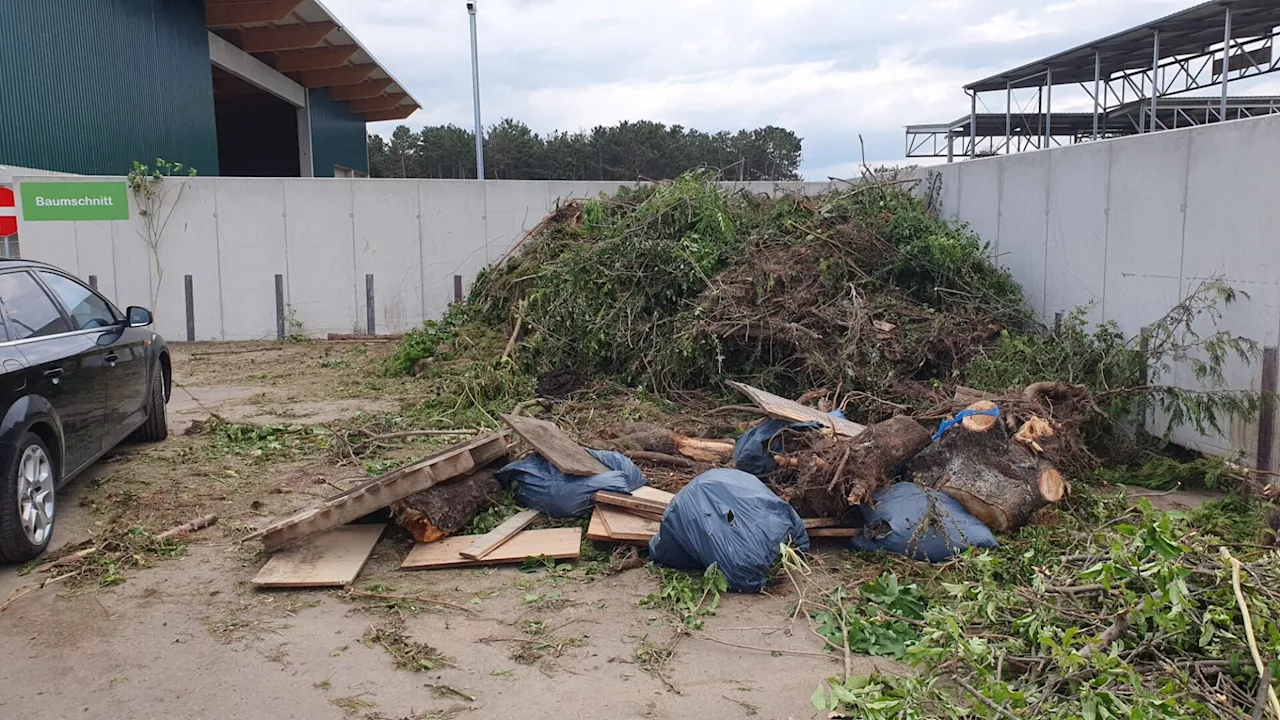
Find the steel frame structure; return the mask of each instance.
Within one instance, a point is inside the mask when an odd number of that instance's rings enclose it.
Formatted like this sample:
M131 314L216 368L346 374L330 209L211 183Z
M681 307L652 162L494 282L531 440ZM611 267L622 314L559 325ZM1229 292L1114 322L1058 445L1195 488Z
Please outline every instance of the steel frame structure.
M1141 133L1276 112L1273 98L1243 98L1235 103L1229 96L1230 82L1280 71L1280 56L1274 51L1280 23L1280 3L1275 0L1211 0L1188 9L965 86L970 99L970 115L950 124L908 126L907 131L907 157L949 157L1037 149L1137 132ZM1052 102L1054 86L1080 86L1093 103L1092 113L1054 114ZM1005 92L1004 136L988 133L979 141L980 131L992 121L977 111L981 93ZM1037 112L1029 114L1014 110L1013 93L1022 89L1034 89ZM1206 98L1181 98L1177 96L1214 86L1222 86L1215 113ZM1087 135L1080 134L1081 114L1089 119ZM1163 111L1167 103L1175 109L1172 113ZM946 148L939 147L939 134Z

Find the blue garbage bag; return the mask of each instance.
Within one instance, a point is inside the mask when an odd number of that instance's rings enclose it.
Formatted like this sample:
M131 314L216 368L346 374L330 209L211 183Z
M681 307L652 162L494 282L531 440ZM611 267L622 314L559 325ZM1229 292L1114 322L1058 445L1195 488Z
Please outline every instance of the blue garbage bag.
M495 474L503 486L515 486L515 500L522 506L539 511L553 518L582 517L590 512L594 493L601 490L628 493L647 484L646 478L631 460L618 452L589 449L586 451L611 470L589 477L565 475L541 455L535 453L505 466Z
M770 569L778 559L781 545L788 542L803 552L809 549L809 539L800 518L794 509L770 490L754 475L735 469L713 469L698 476L673 497L664 514L660 528L649 543L650 557L654 562L681 570L702 571L714 563L724 575L731 590L741 592L758 592L763 589Z
M946 493L907 482L900 482L874 494L873 504L860 506L864 523L863 534L852 539L852 548L860 550L882 550L903 555L912 559L933 562L944 560L970 547L995 548L999 544L988 527L970 513L957 501Z
M775 419L766 419L745 432L736 441L733 456L735 468L754 475L761 476L770 474L778 470L773 455L785 453L783 430L805 431L819 428L820 424L816 422L793 422Z

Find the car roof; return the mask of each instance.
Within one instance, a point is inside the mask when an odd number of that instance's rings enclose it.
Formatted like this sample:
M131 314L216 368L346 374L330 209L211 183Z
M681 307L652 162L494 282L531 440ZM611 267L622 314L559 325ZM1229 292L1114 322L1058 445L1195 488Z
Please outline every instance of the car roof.
M6 258L0 257L0 271L8 269L27 268L39 268L52 269L64 273L73 275L75 274L48 263L28 259L14 258Z

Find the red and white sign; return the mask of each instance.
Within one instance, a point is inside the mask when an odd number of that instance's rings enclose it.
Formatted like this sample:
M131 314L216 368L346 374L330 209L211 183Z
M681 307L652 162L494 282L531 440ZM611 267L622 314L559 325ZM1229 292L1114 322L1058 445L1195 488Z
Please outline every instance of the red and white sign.
M17 218L17 211L14 192L10 187L0 186L0 238L16 235L18 231Z

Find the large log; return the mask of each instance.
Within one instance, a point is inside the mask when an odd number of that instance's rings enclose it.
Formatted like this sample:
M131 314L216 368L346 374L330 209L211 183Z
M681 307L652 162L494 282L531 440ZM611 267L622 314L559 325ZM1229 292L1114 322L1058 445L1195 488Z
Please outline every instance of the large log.
M995 532L1010 532L1028 523L1036 511L1063 498L1066 490L1061 474L1039 455L1029 441L1011 438L1003 422L962 422L947 430L940 438L914 457L908 466L908 478L920 484L941 490L956 499L971 513Z
M693 461L716 464L729 462L732 458L735 443L731 441L688 437L664 428L638 425L632 427L632 432L620 436L610 441L611 445L623 452L649 452L672 456L678 455Z
M419 542L427 543L436 541L464 529L479 512L496 504L502 496L502 489L492 470L481 470L411 495L391 506L391 517L394 522L404 528Z
M898 416L868 427L856 437L837 436L823 439L810 449L797 452L779 464L797 469L797 479L791 487L782 488L781 494L804 515L840 517L849 510L849 505L857 505L867 502L877 490L891 483L902 465L928 445L931 434L910 417Z

